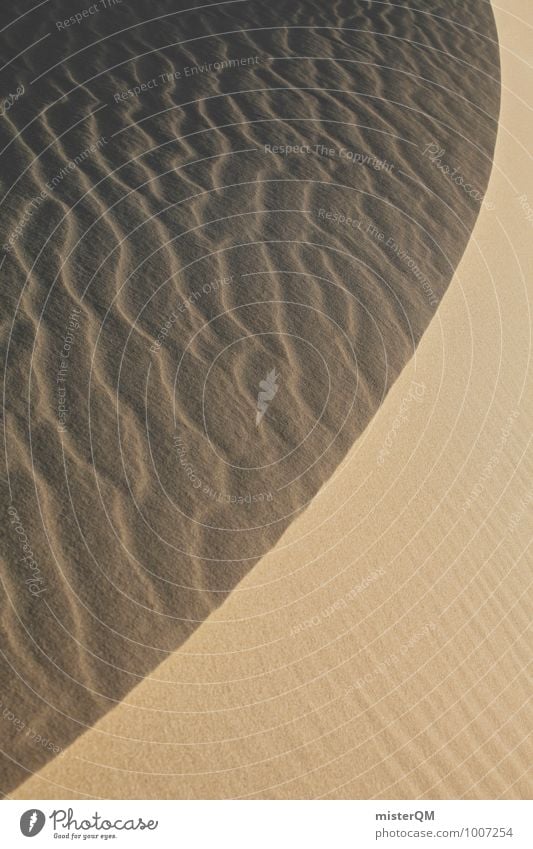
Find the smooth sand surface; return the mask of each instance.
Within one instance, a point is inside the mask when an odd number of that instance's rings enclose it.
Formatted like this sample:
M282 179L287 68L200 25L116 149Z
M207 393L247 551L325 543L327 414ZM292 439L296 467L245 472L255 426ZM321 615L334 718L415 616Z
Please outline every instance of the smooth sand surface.
M527 0L494 3L502 68L502 104L494 165L485 204L450 287L416 352L368 427L311 503L224 602L174 653L68 749L10 795L14 798L132 797L137 798L229 797L286 798L531 798L531 637L531 539L533 508L530 442L532 403L530 284L532 227L524 203L533 204L531 160L531 9Z

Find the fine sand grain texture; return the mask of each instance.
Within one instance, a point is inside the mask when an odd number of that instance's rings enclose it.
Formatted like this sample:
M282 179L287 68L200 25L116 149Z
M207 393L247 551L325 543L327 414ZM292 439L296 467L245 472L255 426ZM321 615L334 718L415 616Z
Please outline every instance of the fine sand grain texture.
M528 146L531 126L530 10L525 0L515 0L495 9L502 63L502 105L494 166L484 206L449 291L415 354L365 431L311 503L226 600L186 642L64 753L16 790L16 798L132 797L137 798L531 798L530 611L532 505L530 432L532 409L531 338L530 334L531 226L525 204L533 202L533 184ZM425 191L420 185L410 201L420 211ZM384 19L404 22L405 9ZM432 215L439 217L440 201L436 197Z
M3 268L7 293L5 411L8 513L2 605L2 791L14 797L107 797L494 796L527 794L527 623L528 464L529 317L524 252L532 230L521 195L527 178L522 77L531 73L505 43L501 53L490 3L435 0L424 4L285 2L267 5L239 0L197 10L162 1L152 21L144 3L122 3L65 26L70 12L31 11L3 32L6 69L5 92L25 88L3 116ZM500 58L506 65L497 162L487 194L500 108ZM501 11L503 36L525 36L525 24Z

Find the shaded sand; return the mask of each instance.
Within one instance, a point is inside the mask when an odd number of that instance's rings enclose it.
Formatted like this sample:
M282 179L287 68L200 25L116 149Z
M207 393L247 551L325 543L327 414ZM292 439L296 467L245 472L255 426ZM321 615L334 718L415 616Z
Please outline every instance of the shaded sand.
M470 237L490 173L500 99L499 56L490 4L431 0L421 12L399 4L233 2L177 15L175 2L157 2L159 20L145 23L147 4L133 1L59 28L46 4L22 18L3 34L5 68L4 91L26 90L3 116L3 276L10 308L2 323L8 341L5 398L7 481L12 511L4 525L7 564L2 573L2 699L10 718L0 722L1 788L9 791L100 718L194 633L262 557L266 558L224 613L260 597L262 610L279 610L259 620L259 636L275 653L249 652L250 622L205 627L223 654L212 659L212 673L226 681L226 647L247 683L215 687L213 704L223 708L260 703L248 711L252 732L278 724L275 712L262 722L263 699L276 696L275 710L307 740L317 735L299 716L342 694L322 677L313 688L308 679L337 665L344 681L348 644L364 652L367 641L391 628L351 671L360 673L423 624L411 613L402 632L394 627L396 613L442 578L443 588L423 615L440 621L430 640L417 640L407 662L445 641L462 617L461 599L448 620L440 605L470 564L475 593L466 597L466 612L483 593L478 574L483 547L472 541L471 560L442 535L456 525L470 527L479 505L465 519L453 509L429 520L438 493L424 487L414 521L398 517L396 495L402 507L437 459L439 486L457 471L457 456L441 442L455 426L456 409L441 409L443 432L428 417L436 397L445 398L439 366L442 341L433 339L448 314L440 315L425 346L430 371L415 379L427 388L408 402L408 419L430 421L431 453L408 467L406 490L396 485L408 430L400 429L378 469L375 458L401 398L399 387L370 433L364 431L414 352L439 305ZM337 754L348 760L345 731L321 739L322 754L279 769L269 759L294 746L285 730L275 738L267 731L245 743L264 768L242 770L236 784L185 778L179 794L256 792L311 770L305 793L336 787ZM188 745L174 750L182 771L212 772L212 745L196 750L190 743L226 737L204 686L174 688L181 706L208 711L172 732L165 722L152 732ZM331 620L333 629L353 628L346 645L331 642L321 626L290 637L290 629L314 610L316 584L328 585L318 607L335 599L379 565L387 574ZM346 722L405 670L400 665L339 705ZM344 544L354 566L308 560L342 537L346 514L357 529ZM447 326L454 338L443 375L470 336L464 306ZM396 741L391 726L352 768L363 769ZM389 724L381 702L356 724L359 734ZM489 333L480 367L488 387L499 337ZM185 681L203 681L205 661L184 654ZM505 407L517 404L523 370L515 359ZM240 744L224 744L220 770L242 764ZM479 392L461 416L470 435L478 430ZM489 590L511 556L506 550L483 576ZM342 513L320 529L320 519L341 506L343 491L353 498ZM308 650L320 650L315 667L292 668ZM395 560L389 546L401 540L411 549L407 560ZM392 698L394 712L409 708L410 689ZM171 786L155 784L131 794L166 795ZM414 550L413 534L427 519L430 529ZM127 767L151 763L139 747ZM462 358L454 375L453 388L468 376ZM444 686L431 710L439 711L450 693ZM363 433L342 474L330 479ZM492 304L487 286L475 312ZM494 407L489 420L496 430L503 409ZM471 486L478 468L474 462L463 478ZM286 686L268 670L283 666ZM397 518L387 544L381 529ZM296 545L305 528L318 536ZM293 703L282 695L300 684ZM327 481L308 514L300 514ZM443 555L431 556L436 541L443 543ZM472 650L483 635L469 631ZM431 681L440 682L439 668L431 665ZM380 594L398 593L380 608ZM311 595L300 605L296 587ZM362 612L373 615L358 632ZM467 280L472 303L477 280ZM430 752L440 737L422 743Z
M484 207L449 291L416 352L371 423L309 507L190 639L68 750L16 791L15 798L130 797L136 798L241 797L521 798L531 796L530 679L531 642L529 638L532 512L530 435L532 386L530 330L531 226L516 196L525 193L533 204L533 185L529 157L531 70L525 66L531 18L526 0L514 0L496 11L501 50L503 90L500 131L487 199L496 209Z

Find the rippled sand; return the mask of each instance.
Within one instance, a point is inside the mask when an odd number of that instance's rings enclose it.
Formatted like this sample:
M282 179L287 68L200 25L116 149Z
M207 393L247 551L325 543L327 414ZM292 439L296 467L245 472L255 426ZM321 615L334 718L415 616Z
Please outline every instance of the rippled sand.
M8 308L3 319L5 351L6 496L12 510L4 524L2 703L14 717L1 723L1 787L6 794L98 720L193 634L312 501L371 421L438 310L476 221L491 171L500 99L498 41L489 3L430 0L422 11L385 3L314 2L263 4L245 1L177 12L172 2L158 2L157 17L149 21L145 3L125 2L59 28L46 4L32 12L28 3L2 15L3 92L25 91L6 110L1 125L3 278Z

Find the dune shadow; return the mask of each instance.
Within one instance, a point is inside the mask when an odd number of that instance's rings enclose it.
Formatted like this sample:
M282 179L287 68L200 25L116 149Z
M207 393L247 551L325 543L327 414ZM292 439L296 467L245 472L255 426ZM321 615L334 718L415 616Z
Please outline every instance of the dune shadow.
M152 4L106 0L75 14L68 4L22 5L15 14L3 9L0 42L4 104L0 126L4 313L6 502L2 590L0 785L4 795L58 754L192 634L310 502L372 419L439 307L485 200L497 131L500 95L498 40L490 3L427 0L422 9L382 2L229 2L194 9L165 0Z

